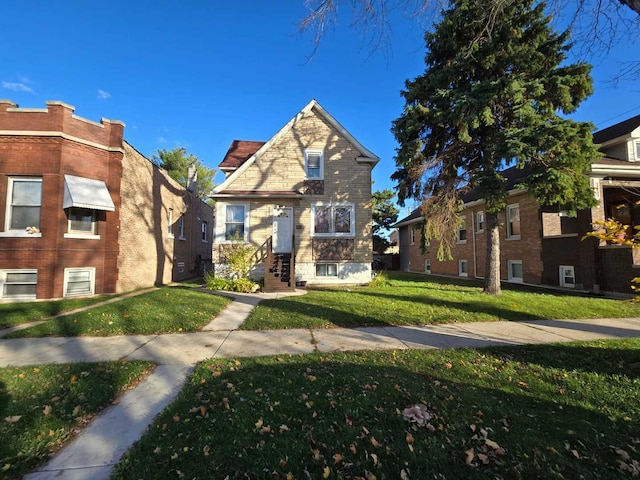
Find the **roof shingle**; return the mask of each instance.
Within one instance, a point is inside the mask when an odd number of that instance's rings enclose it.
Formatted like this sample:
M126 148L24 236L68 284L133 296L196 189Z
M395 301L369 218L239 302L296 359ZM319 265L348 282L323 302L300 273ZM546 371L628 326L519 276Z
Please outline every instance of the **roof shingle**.
M219 165L219 169L235 169L239 167L255 154L266 142L257 141L233 140L223 160Z

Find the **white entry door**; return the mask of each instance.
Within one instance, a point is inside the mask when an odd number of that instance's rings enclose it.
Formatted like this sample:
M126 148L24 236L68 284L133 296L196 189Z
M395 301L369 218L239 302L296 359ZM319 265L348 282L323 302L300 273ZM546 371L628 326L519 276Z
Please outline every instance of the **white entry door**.
M273 210L273 241L272 250L276 253L290 253L292 249L293 231L293 211L292 207L285 207L275 206Z

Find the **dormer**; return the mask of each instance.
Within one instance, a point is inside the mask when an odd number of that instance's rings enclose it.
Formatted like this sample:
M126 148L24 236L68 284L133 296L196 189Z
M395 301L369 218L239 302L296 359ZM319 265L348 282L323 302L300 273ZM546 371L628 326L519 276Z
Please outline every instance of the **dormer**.
M601 130L594 133L593 138L594 143L599 144L601 150L607 157L611 159L632 162L640 162L640 114L624 121Z

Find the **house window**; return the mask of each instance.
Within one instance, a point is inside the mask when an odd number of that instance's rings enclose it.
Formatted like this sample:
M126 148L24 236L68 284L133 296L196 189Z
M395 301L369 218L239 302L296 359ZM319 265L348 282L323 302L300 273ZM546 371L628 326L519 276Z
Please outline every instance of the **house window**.
M523 283L523 270L522 261L518 260L508 260L507 264L508 274L508 279L510 282Z
M338 275L337 270L338 272L337 264L333 263L325 263L321 264L316 264L316 277L337 277Z
M635 144L636 161L640 161L640 141L636 141Z
M575 271L573 266L559 266L559 274L560 286L564 287L575 288Z
M521 234L520 223L519 204L507 205L506 215L507 219L507 238L514 239L519 239Z
M305 150L305 173L307 179L316 180L322 180L324 177L324 165L323 152L320 150Z
M431 273L431 260L429 259L425 259L425 273Z
M415 244L416 230L417 230L416 227L412 227L414 226L410 227L410 244L413 245Z
M229 241L238 240L245 240L245 205L226 205L225 240Z
M174 238L173 227L173 209L169 208L171 209L168 209L168 214L167 221L168 219L167 233L169 238Z
M319 236L353 236L355 231L354 205L312 205L312 235Z
M42 178L9 178L6 222L5 231L12 230L24 231L28 227L40 228L41 205L42 189Z
M184 232L184 215L180 215L180 216L178 220L178 229L179 239L183 240L185 239Z
M459 225L457 231L457 243L466 243L467 236L466 223L466 217L461 217Z
M201 239L203 243L206 243L207 241L207 232L208 226L207 222L202 222L201 227Z
M97 211L89 209L76 207L71 207L67 209L68 225L68 234L91 235L96 235L97 217Z
M95 293L95 267L88 267L86 268L64 268L64 297L82 295L90 295Z
M484 230L485 226L485 218L484 211L478 211L480 212L476 212L476 232L481 234Z
M466 277L468 277L468 264L467 260L459 260L459 276Z
M5 270L0 272L0 298L19 299L36 299L37 277L37 270Z

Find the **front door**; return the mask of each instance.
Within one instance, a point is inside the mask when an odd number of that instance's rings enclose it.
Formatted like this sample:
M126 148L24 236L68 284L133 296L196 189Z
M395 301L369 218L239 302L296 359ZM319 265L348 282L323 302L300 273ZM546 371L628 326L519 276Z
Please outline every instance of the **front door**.
M293 211L292 207L287 207L275 206L273 210L273 244L272 249L274 253L290 253L292 249L293 229Z

